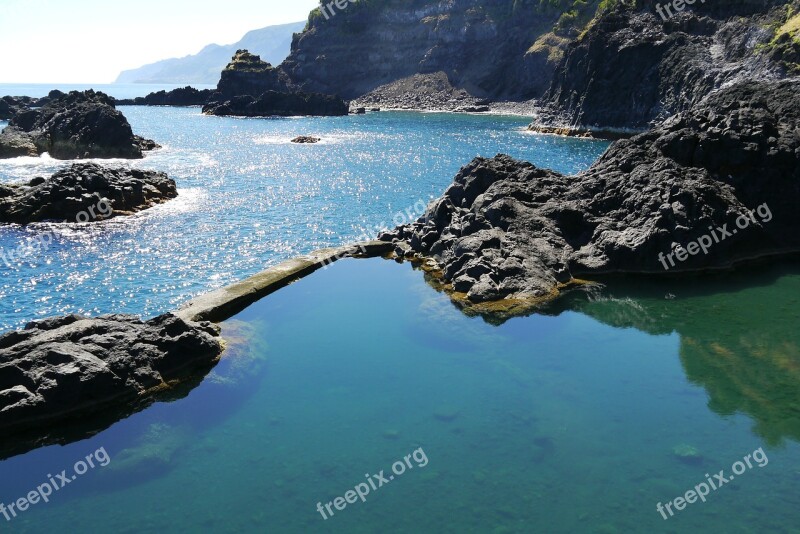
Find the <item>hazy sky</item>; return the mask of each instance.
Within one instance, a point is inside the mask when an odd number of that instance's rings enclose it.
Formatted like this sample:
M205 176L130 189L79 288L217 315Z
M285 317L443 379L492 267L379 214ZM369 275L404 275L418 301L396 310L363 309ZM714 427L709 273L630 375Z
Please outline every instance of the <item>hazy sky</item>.
M319 0L232 0L225 2L202 0L184 1L162 0L137 0L131 3L113 0L0 0L0 83L112 83L121 71L163 59L194 54L207 44L230 44L236 42L248 31L266 26L306 20L309 12L319 4Z

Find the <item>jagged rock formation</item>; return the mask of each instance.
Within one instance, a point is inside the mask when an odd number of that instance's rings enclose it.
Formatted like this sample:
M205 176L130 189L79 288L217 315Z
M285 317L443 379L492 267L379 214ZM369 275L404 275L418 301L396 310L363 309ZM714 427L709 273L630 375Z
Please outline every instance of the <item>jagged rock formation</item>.
M222 351L218 327L209 323L188 323L169 313L145 322L129 315L111 315L94 318L72 315L30 323L25 329L0 336L0 429L5 440L20 432L36 436L33 442L49 441L48 436L57 427L115 409L129 410L134 405L152 402L156 396L197 375L208 371L218 359Z
M116 216L132 214L178 196L175 182L164 173L121 168L115 169L105 168L95 164L75 164L54 174L48 179L37 177L26 185L0 185L0 223L12 223L25 224L42 221L77 221L80 213L88 214L83 222L108 219Z
M11 119L20 111L28 108L35 103L35 99L28 97L18 97L6 96L1 98L0 99L0 120L7 121Z
M654 0L639 0L634 2L619 2L615 8L597 17L582 35L570 44L544 98L549 107L532 129L557 126L578 132L612 130L644 130L654 123L693 106L715 89L739 81L780 79L786 74L786 63L791 61L792 51L777 44L769 54L767 48L776 31L787 17L786 4L795 4L794 13L800 8L800 2L787 0L740 0L699 3L664 20L658 13L665 3Z
M572 178L503 156L487 160L480 157L461 170L454 183L419 221L380 236L383 241L395 241L399 255L432 258L444 281L471 302L530 300L553 296L560 286L582 276L627 272L659 274L721 268L758 257L800 251L800 215L795 207L800 199L800 86L792 81L739 84L716 93L652 131L614 144L593 167ZM718 229L704 254L688 246L688 255L681 247L713 232L710 228ZM739 226L740 217L747 217L746 230ZM749 215L758 208L759 216Z
M157 148L158 144L134 135L130 125L122 113L115 109L113 99L103 93L90 90L83 92L73 91L67 95L57 92L36 102L37 107L17 111L0 137L0 157L13 157L21 155L38 155L45 152L58 159L99 158L118 158L139 159L143 157L143 151Z
M275 68L267 62L262 61L260 57L252 54L246 50L238 50L230 62L222 72L217 88L217 92L223 99L246 95L257 97L268 91L283 92L289 91L291 87L291 81L283 70Z

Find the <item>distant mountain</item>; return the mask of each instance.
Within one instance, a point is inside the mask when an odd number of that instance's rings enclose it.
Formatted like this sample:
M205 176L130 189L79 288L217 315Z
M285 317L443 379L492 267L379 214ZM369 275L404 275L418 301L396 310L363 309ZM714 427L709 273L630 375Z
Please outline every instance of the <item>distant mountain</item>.
M271 26L249 32L239 42L228 45L208 45L195 55L164 60L135 69L123 71L114 83L217 84L220 74L237 50L246 49L261 56L264 60L274 65L280 64L289 54L293 34L300 32L305 28L305 21L281 25Z

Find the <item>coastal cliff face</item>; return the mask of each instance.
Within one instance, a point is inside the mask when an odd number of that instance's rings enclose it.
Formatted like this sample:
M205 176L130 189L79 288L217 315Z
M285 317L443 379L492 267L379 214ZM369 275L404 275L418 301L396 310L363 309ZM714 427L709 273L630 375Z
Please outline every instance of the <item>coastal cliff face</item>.
M466 89L473 96L497 98L518 98L539 96L548 86L559 55L552 45L567 41L573 24L585 13L594 13L600 1L578 2L563 0L542 3L538 0L385 0L355 2L327 17L317 10L311 14L306 31L295 36L291 53L282 66L293 80L308 90L356 98L382 85L418 74L445 73L454 86ZM562 37L551 34L556 25L561 29ZM564 17L565 9L574 11L574 18ZM551 40L536 41L545 35L552 35Z
M698 3L691 9L668 16L661 2L647 0L628 4L622 3L592 21L584 34L570 44L544 99L550 113L545 113L543 123L581 130L606 129L644 129L653 123L690 108L714 90L734 81L778 79L792 73L798 43L780 29L800 7L798 1L744 0Z
M747 80L780 79L800 72L799 0L740 0L697 2L681 11L664 9L666 2L655 0L551 0L441 0L378 0L349 3L345 8L312 12L306 31L295 36L290 55L280 68L303 89L356 99L378 88L382 96L400 94L395 100L405 102L427 87L440 85L419 81L421 76L439 80L444 76L457 91L445 88L444 94L492 100L542 98L543 109L535 129L555 131L612 129L642 131L658 121L690 108L713 91L726 85ZM392 106L392 98L363 100ZM415 100L424 103L426 94Z

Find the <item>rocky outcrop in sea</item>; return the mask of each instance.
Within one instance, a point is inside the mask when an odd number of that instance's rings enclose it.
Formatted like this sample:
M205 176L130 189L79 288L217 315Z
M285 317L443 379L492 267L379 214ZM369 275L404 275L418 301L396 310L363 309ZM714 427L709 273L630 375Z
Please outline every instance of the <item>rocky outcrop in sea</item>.
M93 164L75 164L54 174L49 178L38 177L23 185L0 185L0 223L11 223L24 224L43 221L77 221L81 213L90 214L84 222L106 219L122 215L128 215L178 197L175 181L160 172L121 168L108 168Z
M294 88L291 81L286 73L281 69L276 68L264 61L257 55L252 54L247 50L238 50L221 74L217 89L220 99L227 99L241 95L259 96L268 91L281 92L291 92Z
M338 97L319 93L299 91L291 81L285 71L274 67L257 56L245 50L238 50L228 65L222 72L217 89L200 91L190 87L181 88L168 92L163 91L140 98L117 101L122 105L166 105L187 106L202 105L204 115L257 117L280 116L333 116L346 115L349 110L348 105Z
M74 91L68 94L58 92L36 102L36 106L17 110L6 128L0 135L0 158L24 156L36 156L46 152L56 159L111 158L142 159L144 151L158 148L157 143L134 135L130 125L122 113L115 109L113 99L104 93L90 90L83 92Z
M790 80L779 82L746 82L716 92L686 112L678 114L650 132L616 142L598 162L583 173L570 177L501 155L491 159L478 158L460 171L451 187L431 205L421 220L381 235L382 240L395 242L397 255L427 260L427 268L437 273L456 297L473 304L494 301L535 303L553 297L580 278L613 273L648 273L653 275L728 268L741 262L800 251L800 216L795 206L800 202L800 85Z

